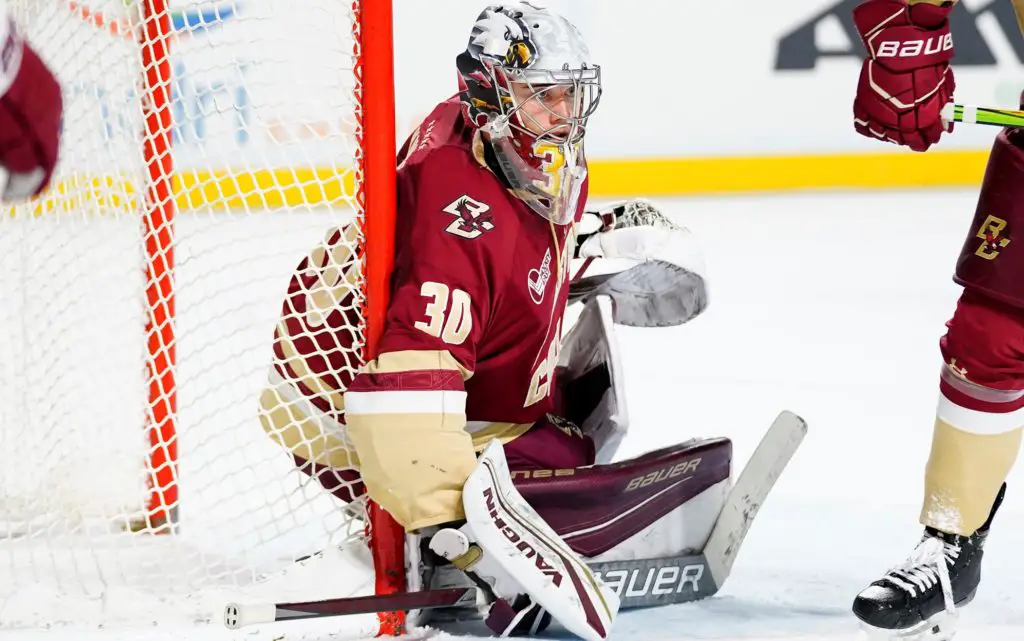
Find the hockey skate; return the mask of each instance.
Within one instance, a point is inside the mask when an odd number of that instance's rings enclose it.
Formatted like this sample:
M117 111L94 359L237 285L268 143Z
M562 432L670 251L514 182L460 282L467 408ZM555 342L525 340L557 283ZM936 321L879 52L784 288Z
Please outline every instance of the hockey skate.
M852 611L860 619L865 636L870 640L946 641L954 637L957 610L973 601L980 581L984 546L992 520L1002 501L1005 491L1005 483L999 491L987 520L974 534L967 536L946 533L927 527L918 545L908 559L863 590L854 601Z

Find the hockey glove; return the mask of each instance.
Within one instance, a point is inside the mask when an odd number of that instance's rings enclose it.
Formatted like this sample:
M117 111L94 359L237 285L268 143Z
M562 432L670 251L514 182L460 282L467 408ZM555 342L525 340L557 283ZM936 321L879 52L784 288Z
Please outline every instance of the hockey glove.
M702 313L708 305L707 275L703 252L690 230L671 221L653 204L644 199L613 204L597 212L586 212L580 222L574 258L585 259L570 284L570 303L584 302L596 296L608 295L614 303L614 319L617 324L646 327L677 325L687 322ZM594 259L602 260L591 268Z
M603 240L612 237L621 237L628 234L601 235L616 230L643 228L653 228L677 231L683 229L671 221L652 203L646 200L638 199L614 203L596 211L585 211L577 229L577 244L573 258L605 257L606 252L601 248ZM643 258L644 251L633 251L631 258Z
M952 100L955 82L949 63L954 53L948 18L953 3L948 2L941 6L926 4L909 5L903 0L867 0L854 9L853 16L856 27L868 51L868 57L863 63L853 107L855 130L862 135L906 146L916 151L924 151L937 142L944 131L952 131L952 123L945 123L941 117L941 109Z

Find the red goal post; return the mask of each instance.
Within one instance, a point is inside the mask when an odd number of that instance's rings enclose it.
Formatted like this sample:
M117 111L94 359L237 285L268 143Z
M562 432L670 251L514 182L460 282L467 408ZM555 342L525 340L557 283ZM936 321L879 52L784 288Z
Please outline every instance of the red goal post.
M366 4L359 13L361 55L357 64L357 77L362 69L362 102L367 105L362 121L362 204L366 223L364 232L373 244L372 250L366 251L366 360L375 358L379 340L383 331L389 296L389 283L393 266L396 198L396 164L394 67L392 13L391 0L362 0ZM404 530L389 514L370 501L368 507L368 523L376 577L376 593L381 594L393 593L405 588ZM381 613L381 633L393 635L401 634L405 628L405 614L401 612Z

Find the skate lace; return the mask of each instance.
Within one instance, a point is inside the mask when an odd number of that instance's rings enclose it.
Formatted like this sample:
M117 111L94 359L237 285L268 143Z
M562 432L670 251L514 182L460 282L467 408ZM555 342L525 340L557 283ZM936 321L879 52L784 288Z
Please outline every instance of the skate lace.
M950 613L954 612L955 608L949 571L949 564L955 562L962 550L959 546L934 536L925 536L907 560L887 573L886 578L909 593L912 597L931 588L938 583L942 591L945 610Z

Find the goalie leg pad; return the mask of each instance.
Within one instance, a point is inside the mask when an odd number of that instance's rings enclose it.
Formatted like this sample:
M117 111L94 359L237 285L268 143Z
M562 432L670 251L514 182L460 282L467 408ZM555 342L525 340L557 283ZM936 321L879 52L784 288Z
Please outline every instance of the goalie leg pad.
M572 471L575 474L594 474L596 478L555 477L545 480L542 469L534 479L543 491L533 498L544 504L557 501L566 481L576 481L576 491L566 490L565 503L581 505L590 502L598 504L598 515L615 515L607 522L632 522L640 512L650 524L616 544L585 559L592 571L620 596L620 607L644 607L691 601L711 596L724 584L756 514L808 431L806 421L786 410L778 415L735 480L730 480L731 444L725 439L699 439L654 452L619 464ZM676 484L667 484L677 492L685 486L691 495L676 495L676 507L658 519L647 506L667 495L666 480L683 476L694 458L702 459L695 469L705 471ZM467 584L466 576L450 565L433 566L425 583L434 587L450 587ZM636 507L608 508L609 496L614 500L618 494L633 495ZM574 547L580 552L582 542L609 544L609 532L597 527L595 540L577 539ZM464 613L451 613L455 619L478 618ZM522 479L518 485L528 492L531 479ZM558 506L564 513L582 515L567 506ZM708 485L703 491L688 487L693 483ZM629 481L615 493L622 477ZM618 520L619 510L629 513ZM637 493L647 489L646 499ZM593 484L593 495L586 489Z
M647 453L637 458L617 463L570 470L513 471L512 475L522 496L575 552L588 558L604 561L669 556L702 549L718 516L728 490L731 471L732 443L726 437L693 440Z
M518 492L572 550L591 563L627 562L684 555L702 550L719 515L730 487L732 444L726 437L693 440L657 450L620 463L579 468L547 469L513 469L511 475ZM439 567L440 572L431 583L432 587L459 585L449 571Z
M464 527L481 550L484 558L474 560L472 564L495 563L500 569L488 569L489 574L510 576L520 587L518 591L528 596L570 632L588 641L597 641L607 638L619 606L618 596L597 578L581 558L568 547L519 494L512 482L501 444L493 440L482 454L477 465L464 486L463 499L467 522ZM508 599L510 590L502 586L497 596Z

